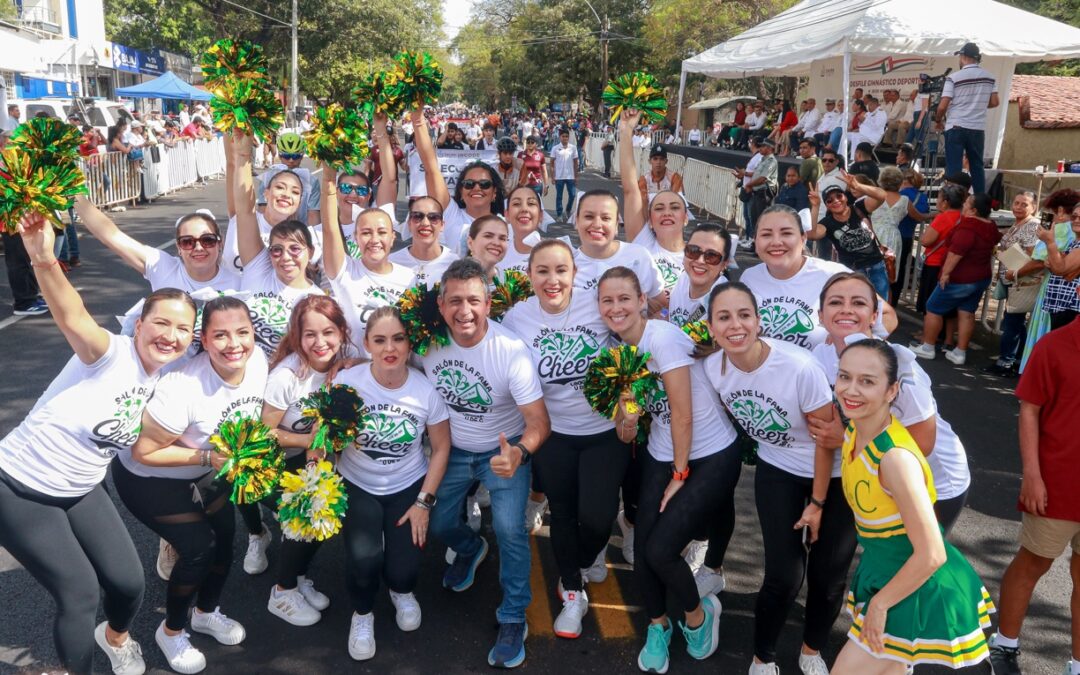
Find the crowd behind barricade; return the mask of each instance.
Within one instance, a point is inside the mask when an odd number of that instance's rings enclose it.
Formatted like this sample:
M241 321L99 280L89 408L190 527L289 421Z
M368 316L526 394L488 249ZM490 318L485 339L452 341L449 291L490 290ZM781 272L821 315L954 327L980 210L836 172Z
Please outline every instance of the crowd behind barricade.
M342 645L358 662L376 658L375 599L386 586L398 630L422 627L420 564L432 540L446 547L442 586L458 594L471 589L493 545L499 546L498 632L485 659L493 667L515 668L526 658L526 610L536 592L558 597L554 634L572 640L584 632L591 586L606 581L609 538L614 528L649 622L635 663L644 672L667 673L675 626L691 658L707 660L720 644L726 554L736 519L734 493L745 461L753 464L764 576L754 606L752 675L778 675L776 647L803 584L807 591L798 668L805 675L829 674L822 652L842 608L853 621L831 672L898 674L919 663L961 668L991 659L998 675L1019 673L1019 631L1033 587L1057 556L1072 546L1074 583L1080 582L1075 417L1080 411L1076 368L1080 193L1059 190L1045 203L1050 229L1040 228L1031 196L1013 201L1017 224L1004 238L1030 260L1002 278L1010 298L1033 273L1041 276L1019 387L1023 467L1021 545L1002 582L998 631L987 639L995 606L969 562L947 541L973 482L963 441L941 415L921 358L933 358L941 330L950 362L963 364L977 304L1002 237L989 219L990 199L959 173L947 175L919 274L929 280L922 340L911 348L886 341L896 327L897 254L929 211L917 192L920 173L877 163L861 141L846 172L834 146L818 151L808 134L797 141L804 162L780 184L774 148L793 136L746 134L753 164L740 172L747 211L745 245L760 261L728 281L735 245L728 228L692 218L664 148L649 142L649 171L639 174L640 113L626 109L617 120L619 193L592 189L556 211L573 222L580 244L546 236L542 194L579 172L588 119L508 114L457 122L449 114L411 110L399 123L376 115L371 138L375 151L364 167L316 174L301 167L305 141L294 131L282 131L269 151L240 132L225 137L226 219L202 209L176 220L176 255L136 242L85 196L74 204L81 224L151 285L118 334L97 325L60 268L52 229L40 216L25 217L18 235L34 277L74 355L23 422L0 442L0 543L58 600L54 642L70 672L90 672L96 643L116 673L142 673L146 667L131 628L146 584L142 564L103 480L110 469L117 499L161 541L154 572L167 585L165 614L152 639L174 672L197 673L208 666L200 635L230 646L256 639L227 608L235 538L247 539L243 573L265 574L274 537L264 512L276 510L278 494L234 505L229 482L215 477L229 459L214 436L223 421L250 416L272 428L292 470L327 460L303 400L326 384L347 384L366 402L365 426L334 460L349 499L342 519L348 594L336 599L318 590L320 543L283 537L268 586L267 612L298 628L318 624L330 602L347 602L353 611ZM642 358L647 383L598 404L585 382L596 360L618 370L617 354ZM559 579L556 589L531 586L529 538L547 516ZM397 301L437 286L433 309L445 324L445 341L423 341ZM410 153L423 167L404 222L398 222L395 206ZM493 312L513 270L527 276L534 295ZM1025 312L1018 305L999 363L1003 372L1017 359ZM494 152L444 177L439 152L466 150ZM490 508L493 541L480 531L482 508ZM256 178L254 160L268 151L271 167ZM1080 673L1077 644L1066 672ZM101 590L106 621L94 627Z

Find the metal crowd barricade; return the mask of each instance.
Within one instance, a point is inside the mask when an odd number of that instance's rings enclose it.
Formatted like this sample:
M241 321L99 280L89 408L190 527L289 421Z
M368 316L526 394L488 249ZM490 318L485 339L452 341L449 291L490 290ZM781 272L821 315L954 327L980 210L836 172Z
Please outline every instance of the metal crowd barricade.
M109 152L80 158L80 164L85 175L89 198L97 206L107 206L137 200L141 191L140 174L132 167L132 163L123 152Z
M86 183L90 200L99 207L137 201L141 196L150 200L223 173L225 168L225 151L222 139L217 136L210 140L200 139L179 142L174 148L163 145L144 148L144 156L141 162L144 172L138 172L124 153L112 152L80 158L80 164L86 177Z

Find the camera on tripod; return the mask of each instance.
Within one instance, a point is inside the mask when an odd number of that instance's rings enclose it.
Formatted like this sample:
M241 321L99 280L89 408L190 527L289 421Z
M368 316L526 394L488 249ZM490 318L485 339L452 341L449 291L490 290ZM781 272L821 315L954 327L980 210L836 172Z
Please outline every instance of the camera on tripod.
M935 77L925 73L919 73L919 86L918 91L922 94L939 94L942 92L946 78L951 72L953 68L949 68L942 74Z

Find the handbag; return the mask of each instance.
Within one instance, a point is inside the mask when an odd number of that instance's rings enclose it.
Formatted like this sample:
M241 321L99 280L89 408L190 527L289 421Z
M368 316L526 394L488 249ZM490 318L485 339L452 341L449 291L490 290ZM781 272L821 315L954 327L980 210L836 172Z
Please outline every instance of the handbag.
M142 148L137 147L131 149L128 155L128 159L133 162L142 160L144 156Z
M743 203L748 203L752 200L753 196L753 192L744 189L740 185L738 196L739 201Z
M881 244L874 230L871 222L864 218L860 223L869 230L875 243L878 247L883 259L885 266L889 283L892 284L897 282L898 274L896 255L894 251L888 247Z
M1008 287L1006 305L1006 311L1009 313L1019 314L1021 313L1026 314L1034 309L1039 293L1041 286L1041 280L1040 282L1023 285L1013 285ZM1041 279L1042 275L1037 275Z

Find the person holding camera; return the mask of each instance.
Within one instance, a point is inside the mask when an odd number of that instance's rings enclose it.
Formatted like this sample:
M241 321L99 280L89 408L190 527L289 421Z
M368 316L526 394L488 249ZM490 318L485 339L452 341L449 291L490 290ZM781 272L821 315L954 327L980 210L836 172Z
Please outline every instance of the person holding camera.
M944 124L945 135L946 175L961 172L965 154L969 162L973 192L977 194L985 192L984 152L986 121L986 111L999 105L998 88L994 76L980 66L982 56L977 44L968 42L956 53L960 58L961 70L947 75L942 92L942 96L935 115L935 121L939 126Z

